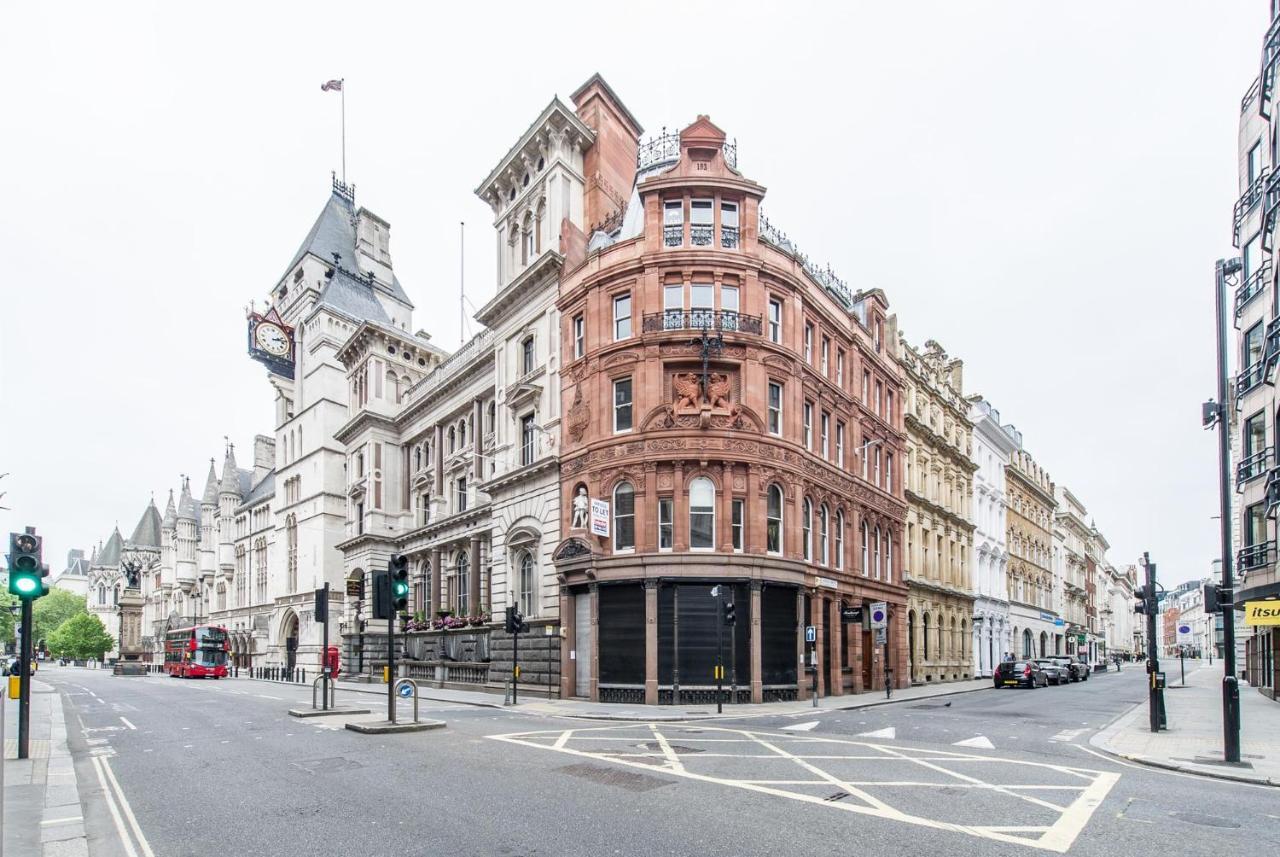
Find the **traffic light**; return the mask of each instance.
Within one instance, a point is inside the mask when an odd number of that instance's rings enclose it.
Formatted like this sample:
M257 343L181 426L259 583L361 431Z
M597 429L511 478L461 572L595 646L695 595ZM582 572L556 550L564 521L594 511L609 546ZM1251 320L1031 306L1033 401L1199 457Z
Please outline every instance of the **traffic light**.
M724 623L728 626L732 626L736 623L735 606L734 602L729 602L724 605Z
M1158 602L1154 596L1154 587L1144 585L1139 587L1135 591L1135 597L1139 600L1135 603L1134 610L1135 614L1150 615L1158 615L1159 611Z
M393 617L391 586L391 574L387 571L374 571L373 582L373 619L388 620Z
M506 633L511 634L519 633L523 631L527 631L527 627L524 623L524 618L517 606L512 605L506 608L505 619L505 629Z
M1222 612L1225 606L1224 602L1228 600L1224 598L1220 586L1212 582L1208 582L1203 585L1203 611L1206 613L1215 613Z
M8 592L23 599L32 600L42 597L48 593L48 586L43 579L48 573L42 562L42 537L35 535L34 528L28 527L24 533L10 533L10 548L8 557L9 573Z
M393 608L397 613L407 610L410 590L408 576L408 560L406 556L397 554L390 557L389 564L389 569L391 576L391 591Z

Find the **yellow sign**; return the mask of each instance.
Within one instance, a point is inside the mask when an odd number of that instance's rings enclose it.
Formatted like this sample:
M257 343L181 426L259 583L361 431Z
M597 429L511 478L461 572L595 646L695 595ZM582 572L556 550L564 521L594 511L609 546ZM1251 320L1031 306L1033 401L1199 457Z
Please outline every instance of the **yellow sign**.
M1249 601L1245 603L1244 612L1246 625L1253 626L1273 626L1280 625L1280 600L1263 600L1261 601Z
M19 698L20 694L20 675L14 674L9 677L9 682L8 697L15 700Z

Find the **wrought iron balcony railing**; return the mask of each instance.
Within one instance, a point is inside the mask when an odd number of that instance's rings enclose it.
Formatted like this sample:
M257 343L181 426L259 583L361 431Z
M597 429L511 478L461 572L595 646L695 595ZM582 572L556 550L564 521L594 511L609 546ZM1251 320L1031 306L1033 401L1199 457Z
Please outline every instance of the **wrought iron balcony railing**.
M709 224L695 224L690 226L690 239L691 245L700 247L711 246L713 242L713 226Z
M1275 513L1276 507L1280 505L1280 468L1276 467L1272 467L1268 472L1267 480L1265 490L1265 513L1268 518L1274 517Z
M721 241L720 243L722 248L737 248L739 245L739 229L735 226L721 226Z
M762 333L762 320L760 316L747 315L731 311L696 310L671 310L643 315L642 331L647 333L682 330L711 330L748 333L758 335Z
M1257 77L1253 82L1241 101L1241 114L1247 113L1249 107L1252 103L1260 95L1261 81L1261 77Z
M1270 278L1272 267L1272 261L1267 258L1237 289L1235 295L1235 313L1237 317L1241 315L1245 306L1262 291L1266 283Z
M1265 542L1260 544L1244 547L1237 553L1237 570L1241 572L1268 566L1274 562L1274 544L1270 542Z
M642 171L678 161L681 150L679 132L668 132L664 126L660 134L649 140L640 144L637 153L637 170ZM726 140L722 148L725 162L730 168L737 169L737 141L730 142Z
M1277 62L1280 58L1280 15L1271 21L1264 39L1260 76L1259 115L1266 119L1270 119L1269 106L1274 88Z
M664 246L669 247L678 247L682 245L683 241L683 224L678 225L666 225L663 230L664 240Z
M1258 360L1241 371L1236 377L1236 390L1238 397L1260 385L1263 381L1265 364L1263 360Z
M1237 489L1248 482L1265 475L1268 469L1272 453L1271 448L1266 448L1240 461L1237 467L1236 479Z
M1264 334L1264 344L1262 376L1262 380L1267 383L1274 383L1272 379L1276 368L1280 363L1280 316L1269 321Z
M1271 171L1267 168L1263 168L1241 195L1235 204L1233 212L1233 245L1239 248L1241 241L1243 224L1249 213L1263 200L1265 192L1269 185L1268 178Z

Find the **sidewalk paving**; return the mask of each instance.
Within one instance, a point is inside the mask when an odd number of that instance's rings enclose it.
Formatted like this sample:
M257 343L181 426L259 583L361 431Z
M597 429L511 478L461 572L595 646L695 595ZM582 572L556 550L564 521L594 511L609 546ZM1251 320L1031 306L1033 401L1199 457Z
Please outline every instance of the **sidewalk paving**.
M1165 693L1167 730L1152 734L1149 729L1148 706L1146 700L1092 737L1091 744L1104 751L1137 763L1223 779L1280 786L1280 705L1264 697L1254 688L1242 682L1240 686L1241 727L1241 764L1223 763L1222 666L1218 661L1214 666L1202 665L1188 670L1185 688L1170 671L1171 682Z
M89 853L76 774L68 744L61 697L52 686L33 678L31 684L29 759L17 759L18 701L5 698L4 703L4 733L3 846L6 854L46 857L86 857Z
M819 699L816 708L812 701L724 705L724 714L716 714L715 705L643 706L591 702L578 699L550 699L529 696L514 707L504 705L502 696L492 692L439 689L424 685L419 686L420 700L453 703L509 710L521 713L545 716L563 716L590 720L652 722L694 721L715 718L772 715L797 716L825 711L849 710L992 689L992 679L985 678L966 681L924 685L893 691L892 699L886 699L883 692L870 692L854 695L830 696ZM370 694L386 698L386 685L345 681L338 679L338 705L344 704L341 693Z

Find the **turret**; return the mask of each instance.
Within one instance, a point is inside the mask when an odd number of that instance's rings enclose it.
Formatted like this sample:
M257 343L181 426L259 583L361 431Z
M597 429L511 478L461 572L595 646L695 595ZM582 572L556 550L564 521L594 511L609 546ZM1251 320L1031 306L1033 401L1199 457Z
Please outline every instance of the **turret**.
M235 509L242 501L240 476L234 454L234 444L227 443L218 494L218 515L220 523L218 534L217 563L222 572L229 580L234 574Z
M197 550L199 518L199 509L192 497L190 491L189 478L184 476L177 511L177 523L174 543L176 580L184 591L191 592L197 577Z
M214 466L214 459L210 457L210 464L205 487L201 502L201 512L199 528L198 563L200 577L206 580L211 579L216 570L216 547L214 534L215 514L218 508L219 479Z

